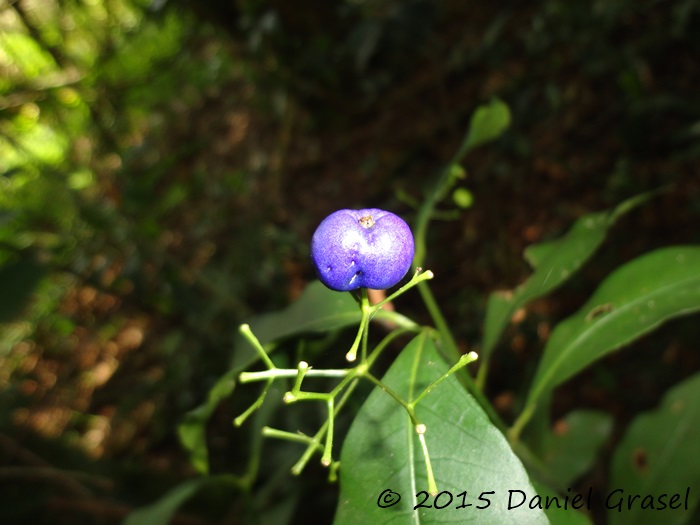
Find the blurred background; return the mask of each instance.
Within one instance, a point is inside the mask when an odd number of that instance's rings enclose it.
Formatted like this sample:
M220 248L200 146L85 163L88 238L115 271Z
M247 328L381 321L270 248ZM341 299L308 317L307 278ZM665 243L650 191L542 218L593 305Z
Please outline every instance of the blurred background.
M438 276L431 284L463 349L478 349L486 298L491 291L515 287L530 273L520 254L527 244L560 236L577 217L615 204L637 193L669 185L669 191L621 219L603 248L575 279L554 295L533 304L502 341L487 391L506 420L511 419L552 324L575 310L605 275L622 262L658 246L700 241L700 4L693 0L550 0L504 3L449 0L1 0L0 5L0 519L2 523L113 524L195 474L175 431L185 414L199 405L234 357L236 327L253 316L288 306L315 277L307 256L310 236L323 217L338 208L381 207L414 221L417 204L459 146L474 108L497 97L511 107L512 125L501 139L466 158L466 176L429 232L428 266ZM654 406L668 386L700 369L698 321L681 318L641 341L633 353L614 354L559 390L554 409L561 416L573 406L599 408L614 414L618 431L636 413ZM298 449L287 443L266 453L253 496L235 488L201 494L179 511L172 524L273 523L330 522L338 491L314 465L297 480L288 473ZM248 458L248 434L230 424L246 401L232 400L215 410L206 429L213 472L243 472ZM402 313L429 322L417 296L401 299ZM605 483L603 467L581 483ZM315 504L302 515L299 501Z

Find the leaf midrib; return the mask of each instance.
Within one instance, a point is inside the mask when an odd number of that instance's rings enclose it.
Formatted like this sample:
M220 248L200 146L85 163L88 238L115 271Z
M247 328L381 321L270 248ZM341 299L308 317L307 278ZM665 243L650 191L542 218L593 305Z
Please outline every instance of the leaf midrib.
M416 508L417 488L416 484L415 447L413 436L413 430L411 420L407 413L404 418L407 423L407 433L406 433L408 449L410 478L412 503L412 514L414 523L420 525L421 522L419 513ZM414 396L414 390L417 380L418 369L421 358L423 352L426 334L423 332L418 336L420 339L420 344L415 354L412 365L409 386L408 399L413 402Z
M553 374L560 368L562 360L566 359L576 349L589 338L589 334L595 329L600 328L638 304L655 297L681 285L700 279L699 275L694 275L687 278L656 289L648 295L645 295L614 309L614 310L600 319L578 335L569 345L565 346L563 351L559 353L559 357L555 359L537 389L533 394L532 399L537 399L548 385ZM636 334L644 333L652 330L658 326L670 317L678 315L683 315L693 312L700 307L685 309L675 313L660 317L654 323L647 325L647 327ZM618 348L627 343L630 339L629 338L608 349L608 351ZM607 351L603 351L596 359L600 358Z

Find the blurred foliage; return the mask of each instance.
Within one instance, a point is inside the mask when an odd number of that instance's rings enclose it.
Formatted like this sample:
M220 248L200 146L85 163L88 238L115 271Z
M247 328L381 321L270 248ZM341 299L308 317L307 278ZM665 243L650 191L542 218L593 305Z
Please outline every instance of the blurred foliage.
M542 349L551 320L562 318L610 267L668 242L698 242L700 127L700 100L697 95L700 7L696 2L545 0L506 7L480 2L413 0L236 0L4 0L0 6L0 480L13 488L0 494L0 520L4 523L118 523L135 507L151 502L194 472L175 432L185 413L198 405L235 356L235 327L250 316L286 306L313 279L305 246L315 225L332 209L368 205L390 207L410 219L434 175L458 147L470 115L478 104L496 97L506 102L513 118L508 132L497 144L466 159L467 177L453 197L459 210L431 233L427 264L437 273L436 292L462 341L478 341L488 292L520 282L529 270L519 256L526 244L551 239L578 216L672 182L672 191L624 219L584 274L551 299L537 302L501 343L510 350L493 368L488 391L507 416L520 393L520 380L533 370L527 359ZM261 444L245 431L231 429L230 420L249 399L233 400L212 411L207 438L214 472L259 473L252 498L224 482L186 506L172 523L306 522L314 517L300 512L298 502L313 498L320 521L332 514L337 495L321 473L288 483L294 452L266 443L262 463L251 470L247 453ZM563 414L574 401L616 414L621 426L636 412L654 406L667 387L700 368L700 359L690 350L699 333L693 324L680 322L648 339L649 355L631 363L616 357L605 361L556 399L555 410ZM319 338L306 349L333 363L332 338ZM616 366L640 372L610 379ZM623 402L605 401L611 391L621 392ZM292 412L298 426L314 416ZM289 342L280 356L302 351Z

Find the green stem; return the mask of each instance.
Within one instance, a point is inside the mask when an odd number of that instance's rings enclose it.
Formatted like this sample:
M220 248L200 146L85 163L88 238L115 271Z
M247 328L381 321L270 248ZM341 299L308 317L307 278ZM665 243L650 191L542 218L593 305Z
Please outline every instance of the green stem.
M295 402L313 400L318 401L322 401L326 402L330 395L327 393L295 391L290 391L285 393L283 397L283 401L288 404L295 403Z
M297 475L301 473L315 451L321 449L320 442L321 437L326 433L329 423L327 420L321 427L309 443L305 452L292 468L292 474ZM338 403L336 404L334 412L337 415L345 404L356 387L359 381L358 378L355 378L348 386L345 392Z
M242 425L252 413L256 411L261 406L264 401L269 390L273 382L273 379L268 379L266 384L261 394L251 406L243 413L234 419L234 425L238 427Z
M292 378L298 376L298 369L276 369L271 370L252 372L242 372L239 376L239 383L247 383L280 378ZM321 377L330 378L345 377L350 373L351 369L315 369L311 368L306 373L306 377Z
M414 265L420 267L424 265L426 252L426 247L427 229L431 219L435 216L435 206L443 199L447 191L452 185L456 177L453 173L454 166L459 164L469 149L467 141L463 140L459 150L455 154L451 160L442 171L440 177L430 193L424 200L418 212L415 230L415 246Z
M418 284L418 289L422 297L430 315L440 335L447 358L452 361L457 361L461 358L461 354L444 317L427 283L422 283ZM463 384L474 397L492 421L502 433L506 433L507 426L502 420L482 391L477 388L471 375L466 370L462 369L457 375Z
M358 349L366 331L370 316L372 312L372 308L369 302L367 290L366 288L361 288L360 291L361 292L360 305L362 315L360 324L356 338L346 356L347 361L352 362L356 360Z
M443 381L448 377L456 372L468 364L478 359L476 352L471 352L462 356L459 361L437 379L430 384L409 404L415 406L428 394L432 391Z
M418 285L418 290L429 313L440 335L441 339L445 345L448 352L448 355L454 362L460 358L461 353L446 321L436 301L428 284L423 282Z
M475 384L478 389L483 392L486 384L486 380L489 372L488 360L481 364L477 373Z
M306 361L301 361L298 363L297 374L294 385L292 389L292 393L296 395L300 393L303 380L305 376L308 372L310 368Z
M291 432L280 430L266 426L262 428L262 436L267 437L301 443L316 447L320 449L321 448L314 439L304 434Z
M507 433L511 445L514 446L518 444L521 433L534 414L536 404L526 404L526 406L516 419Z
M415 412L413 405L408 403L395 392L391 389L388 386L368 372L364 376L393 398L405 409L409 416L411 420L413 425L416 426L420 424L416 417Z
M405 316L397 312L384 309L379 309L373 314L372 319L380 319L393 324L398 328L411 329L414 331L420 330L420 326L416 322Z
M412 278L409 282L387 297L380 302L372 306L373 312L379 310L383 305L392 301L410 289L422 282L433 278L434 276L433 272L429 270L423 272L419 266L415 272Z
M328 415L328 423L326 435L326 442L321 461L322 465L327 467L331 465L332 459L332 451L334 432L334 421L335 417L334 410L334 397L329 397L327 401Z
M423 425L422 428L415 428L421 445L426 467L426 472L428 480L428 493L434 496L437 495L438 491L437 485L435 479L431 461L427 446L427 443L425 437L425 428Z
M403 328L399 328L391 332L374 348L368 357L366 365L366 368L369 369L379 356L384 349L396 338L407 333L412 333L416 331L413 328L409 329Z
M369 309L366 325L362 335L361 350L361 359L360 364L366 364L367 360L367 356L369 331L369 321L372 315L372 311ZM367 304L369 305L369 300Z
M247 339L256 351L260 357L269 369L273 369L276 367L267 354L262 345L252 331L248 324L242 324L239 328L239 332Z

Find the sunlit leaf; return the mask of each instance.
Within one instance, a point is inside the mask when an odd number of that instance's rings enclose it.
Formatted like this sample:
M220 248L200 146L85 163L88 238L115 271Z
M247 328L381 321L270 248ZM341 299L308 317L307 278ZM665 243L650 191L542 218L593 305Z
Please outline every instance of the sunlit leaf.
M527 402L529 408L536 404L543 393L552 389L598 359L649 332L671 318L692 313L700 310L700 246L663 248L636 258L613 272L598 288L590 299L577 313L563 321L555 328L545 348L544 354L531 387Z
M608 494L613 493L607 502L615 508L608 511L608 522L612 525L656 525L662 520L664 524L679 525L691 522L700 499L700 494L697 489L700 484L700 472L696 460L700 438L700 374L696 374L670 390L665 396L659 408L640 415L631 424L613 456ZM647 504L647 510L643 509L644 499L649 494L655 498L653 511ZM629 509L627 496L641 495ZM679 494L676 502L672 499L674 494ZM617 503L621 498L621 506L618 511ZM662 494L667 496L661 501ZM666 508L660 509L665 502ZM675 510L670 508L673 503Z
M352 424L341 453L340 501L334 525L378 524L422 524L453 523L499 524L508 523L548 523L543 511L529 509L526 504L508 511L509 490L521 490L530 498L535 492L521 463L513 453L502 434L495 428L473 398L468 395L453 375L421 400L416 409L418 420L427 426L426 440L439 492L437 500L423 492L427 490L426 467L415 430L405 410L391 397L378 387L372 392ZM382 381L395 392L409 401L416 398L423 388L439 377L449 368L439 355L433 341L424 333L412 340L389 369ZM401 496L398 504L383 509L377 504L392 499L386 489ZM435 503L446 508L413 508L424 500L426 505Z
M590 214L578 219L566 235L559 239L530 246L525 250L525 257L535 271L526 281L511 292L495 292L489 297L484 328L484 339L480 354L483 360L488 358L515 312L530 302L545 295L564 283L581 268L586 261L592 256L604 240L607 233L619 217L641 203L649 199L652 194L643 194L624 201L612 210Z

